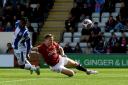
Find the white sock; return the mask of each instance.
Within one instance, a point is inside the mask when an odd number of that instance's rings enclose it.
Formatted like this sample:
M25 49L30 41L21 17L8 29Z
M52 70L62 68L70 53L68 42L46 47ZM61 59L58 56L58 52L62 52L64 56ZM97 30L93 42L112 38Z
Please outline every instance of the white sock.
M31 65L31 63L27 60L26 59L25 69L30 70L36 71L36 69L35 65Z
M29 64L25 64L25 69L27 70L31 70L36 71L36 67L33 65Z
M26 65L25 63L25 68L26 70L30 70L32 66L32 65L27 63Z

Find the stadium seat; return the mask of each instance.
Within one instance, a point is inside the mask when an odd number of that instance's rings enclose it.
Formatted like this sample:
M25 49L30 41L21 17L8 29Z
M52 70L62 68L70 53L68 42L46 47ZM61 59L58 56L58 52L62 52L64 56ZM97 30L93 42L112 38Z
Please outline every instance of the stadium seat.
M79 44L81 48L83 53L87 53L87 48L88 50L87 45L87 43L81 43L83 42L79 43Z
M120 12L120 8L115 8L115 12L119 13Z
M31 23L31 26L35 28L38 28L39 27L38 23Z
M63 40L64 43L71 43L72 42L72 38L68 38L64 37Z
M83 48L87 47L87 43L85 43L81 42L80 45L81 48Z
M99 23L98 22L98 26L101 28L101 32L104 32L105 30L105 23L103 22Z
M120 14L117 12L112 12L111 14L114 18Z
M64 47L66 43L65 42L61 42L60 44L59 42L60 46Z
M82 22L79 22L78 24L78 28L83 28Z
M35 32L37 32L39 27L38 23L31 23L31 25L34 29Z
M72 42L71 44L70 42L70 45L72 48L76 48L75 47L77 43L76 42Z
M100 22L99 19L99 17L92 17L92 21L95 22Z
M78 32L81 32L83 28L78 28Z
M75 43L79 42L78 43L80 42L80 38L73 37L73 42L77 42Z
M74 32L73 34L73 38L80 38L81 36L81 32Z
M110 14L109 12L103 12L101 16L103 19L103 17L107 18L111 15Z
M109 32L105 32L104 35L106 41L108 41L111 36L111 33ZM118 38L122 36L121 33L122 32L115 32L115 34Z
M100 17L100 13L93 12L92 14L92 18L99 18Z
M74 32L73 35L73 42L80 42L81 32Z
M70 32L64 32L63 38L71 38L72 37L72 33Z
M106 23L108 21L109 17L102 17L101 20L102 23Z
M104 35L106 37L111 37L111 33L109 32L105 32Z
M122 4L121 6L121 3L116 3L115 6L115 8L121 8Z
M101 27L105 27L105 23L103 22L97 24L99 25L97 26Z
M105 32L104 35L105 41L108 42L111 36L111 33L107 32Z

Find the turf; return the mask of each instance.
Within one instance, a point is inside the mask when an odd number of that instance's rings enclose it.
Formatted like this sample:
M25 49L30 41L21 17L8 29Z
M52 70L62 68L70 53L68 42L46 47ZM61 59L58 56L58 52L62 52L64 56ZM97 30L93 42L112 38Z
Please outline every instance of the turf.
M0 72L0 85L127 85L128 83L128 70L127 68L123 69L119 68L115 69L109 68L105 69L101 68L103 69L96 68L98 69L95 69L99 71L99 73L95 75L87 75L84 73L80 71L76 70L78 72L74 75L76 76L71 77L67 77L67 76L62 74L53 72L48 69L41 69L41 75L39 75L39 76L34 73L35 74L30 75L29 71L24 70L20 69L2 69L1 67Z

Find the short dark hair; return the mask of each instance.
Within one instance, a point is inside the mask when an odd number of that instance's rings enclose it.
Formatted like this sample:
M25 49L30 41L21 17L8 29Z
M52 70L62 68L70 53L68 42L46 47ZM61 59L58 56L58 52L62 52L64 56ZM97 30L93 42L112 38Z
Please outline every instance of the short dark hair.
M23 17L21 17L20 20L26 22L26 19Z
M44 38L45 39L52 37L55 37L51 34L46 34Z
M22 24L26 24L27 21L26 20L24 17L21 17L20 20L22 23Z

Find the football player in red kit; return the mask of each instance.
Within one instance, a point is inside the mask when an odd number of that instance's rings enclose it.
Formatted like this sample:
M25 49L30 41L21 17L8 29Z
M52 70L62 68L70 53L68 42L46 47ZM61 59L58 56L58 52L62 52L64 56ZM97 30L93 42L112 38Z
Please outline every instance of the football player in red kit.
M44 42L38 46L37 47L33 47L32 50L38 51L42 56L47 64L49 65L51 70L57 72L59 72L66 75L71 77L72 76L76 73L72 70L66 67L67 66L75 67L77 69L83 71L87 74L89 75L90 74L95 74L98 72L93 70L88 70L88 69L83 67L77 62L67 57L64 52L62 47L57 43L54 41L54 38L52 34L47 34L44 38Z

